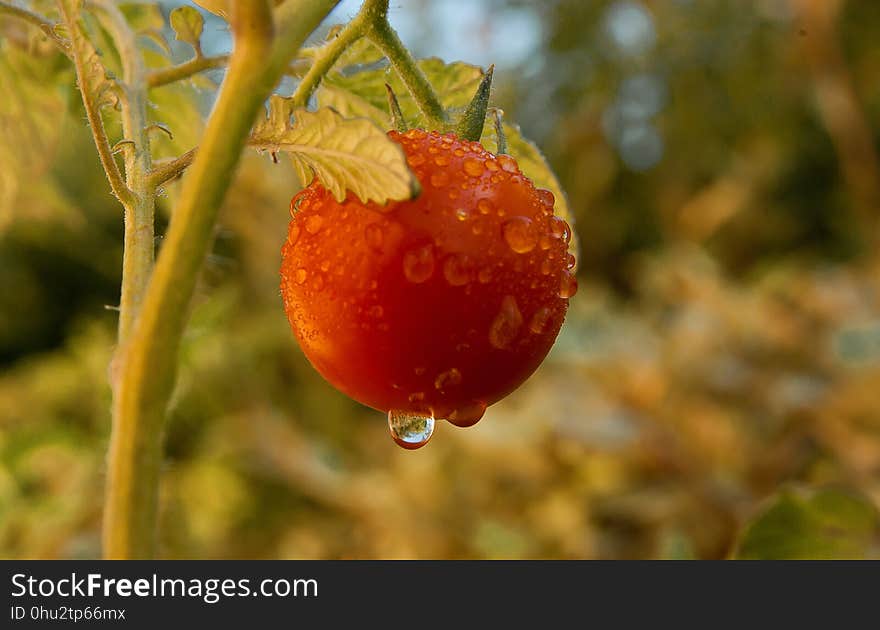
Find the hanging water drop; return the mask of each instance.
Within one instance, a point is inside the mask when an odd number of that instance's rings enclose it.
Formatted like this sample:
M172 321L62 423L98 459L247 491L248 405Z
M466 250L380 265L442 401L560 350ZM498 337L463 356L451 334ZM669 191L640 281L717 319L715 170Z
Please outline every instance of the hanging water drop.
M407 411L391 410L388 414L388 423L391 436L398 445L406 449L416 449L425 445L433 434L435 423L433 415Z
M481 401L474 401L455 410L448 416L447 420L456 426L464 428L472 426L478 422L484 415L487 407L485 403Z

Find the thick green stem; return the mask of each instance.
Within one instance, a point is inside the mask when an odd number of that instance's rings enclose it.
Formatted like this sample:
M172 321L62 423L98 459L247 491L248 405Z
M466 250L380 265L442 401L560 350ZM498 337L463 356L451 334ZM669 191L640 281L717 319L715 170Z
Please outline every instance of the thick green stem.
M413 97L430 128L445 130L449 128L449 119L443 106L425 75L387 20L388 0L366 0L361 11L367 24L367 36L383 53L388 59Z
M155 554L159 472L161 460L160 440L164 414L174 385L179 347L197 277L212 239L214 222L256 115L306 37L339 0L286 0L276 15L276 46L272 46L272 19L266 0L240 0L231 4L234 47L230 64L195 158L185 177L164 244L153 273L141 311L121 365L121 376L114 404L114 417L121 419L110 446L108 487L114 489L107 498L104 542L106 558L147 558Z

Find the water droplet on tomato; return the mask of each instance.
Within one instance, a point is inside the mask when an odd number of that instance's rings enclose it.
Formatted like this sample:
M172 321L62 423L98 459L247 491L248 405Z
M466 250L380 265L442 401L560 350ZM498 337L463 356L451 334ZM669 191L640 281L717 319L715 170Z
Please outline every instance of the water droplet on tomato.
M374 318L379 319L383 317L384 313L384 308L380 305L375 305L370 307L368 311L368 315Z
M478 177L484 173L485 168L482 162L474 158L468 158L463 161L463 169L466 174L473 177Z
M478 281L482 284L487 284L491 279L491 269L488 267L483 267L478 273Z
M442 187L447 185L449 181L448 175L444 172L440 171L431 175L430 180L431 185L435 187Z
M464 221L468 219L470 215L469 211L464 208L457 208L454 214L459 221Z
M415 167L423 165L425 163L426 159L424 155L420 153L416 153L408 156L408 161L411 167Z
M565 243L569 243L571 239L571 229L568 223L564 219L554 216L550 218L550 230L554 237L562 239Z
M298 268L295 273L295 280L298 284L302 285L306 281L308 274L305 268Z
M573 254L569 253L567 254L566 255L566 268L570 270L571 269L573 269L576 265L576 258Z
M413 403L417 402L421 402L424 400L425 396L424 392L416 392L409 395L408 398L409 402Z
M514 252L522 254L532 251L537 245L538 238L532 227L532 221L526 217L514 217L505 223L502 229L504 237L508 245Z
M370 247L378 251L382 250L383 239L384 235L381 226L377 223L371 223L366 226L364 233L365 240Z
M552 191L544 189L536 189L536 195L539 201L543 206L552 208L555 203L555 197Z
M461 384L462 380L461 372L455 368L450 368L452 369L443 372L438 375L435 380L434 383L435 388L441 392L445 390L449 387L453 387Z
M508 295L503 298L500 309L490 327L489 334L489 340L491 345L496 348L501 349L507 348L514 340L518 334L523 322L522 314L520 312L516 301L513 296Z
M503 170L507 172L513 173L518 171L517 163L516 163L515 159L508 155L504 154L498 156L498 162Z
M470 279L470 274L467 257L459 254L452 254L444 261L443 268L444 277L451 286L461 286L467 284Z
M493 209L493 204L489 200L485 199L480 199L477 203L477 207L480 213L484 215L487 215L491 213Z
M578 287L577 281L574 275L567 271L566 271L561 274L559 293L557 294L562 298L570 298L576 294Z
M551 312L549 308L545 307L540 307L534 314L529 323L529 328L533 334L541 334L547 330L551 317Z
M405 275L408 280L414 283L422 283L426 281L433 275L435 263L434 259L433 246L429 244L405 253L403 260L403 270Z
M321 228L323 224L324 220L322 216L318 215L310 215L306 220L305 225L306 231L312 234L316 234Z
M432 414L423 414L406 411L392 410L388 412L388 423L391 436L398 445L406 449L416 449L425 445L433 434L435 422Z
M444 154L440 154L435 157L434 162L438 166L447 166L450 162L449 156Z
M287 242L289 246L294 246L298 240L300 235L301 231L298 225L293 224L290 230L287 238Z
M463 428L473 426L484 416L487 406L481 401L474 401L455 410L448 416L447 420L456 426Z
M551 271L552 267L552 263L549 258L543 260L541 264L540 270L543 275L549 275Z
M493 172L497 172L500 168L496 160L491 159L486 161L485 165L486 169Z

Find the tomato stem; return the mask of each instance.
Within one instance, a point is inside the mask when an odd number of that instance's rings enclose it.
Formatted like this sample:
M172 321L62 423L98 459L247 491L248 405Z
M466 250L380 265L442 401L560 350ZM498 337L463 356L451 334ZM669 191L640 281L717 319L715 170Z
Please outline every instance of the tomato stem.
M361 13L367 21L367 36L386 56L416 102L429 128L446 131L449 127L449 118L443 106L423 71L401 41L397 33L387 20L388 0L365 0Z

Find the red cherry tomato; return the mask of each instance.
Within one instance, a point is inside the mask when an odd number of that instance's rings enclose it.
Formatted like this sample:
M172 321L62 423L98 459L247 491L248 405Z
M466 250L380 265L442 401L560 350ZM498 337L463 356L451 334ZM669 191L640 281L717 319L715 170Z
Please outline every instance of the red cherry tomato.
M555 340L576 287L568 245L571 235L567 222L553 215L553 194L534 187L510 156L489 154L479 143L414 129L403 134L388 133L402 148L423 189L416 199L385 204L363 203L351 195L341 204L316 180L292 199L288 237L282 251L281 290L290 325L310 362L334 386L359 402L379 410L433 415L465 427L479 420L487 406L510 394L536 370Z

